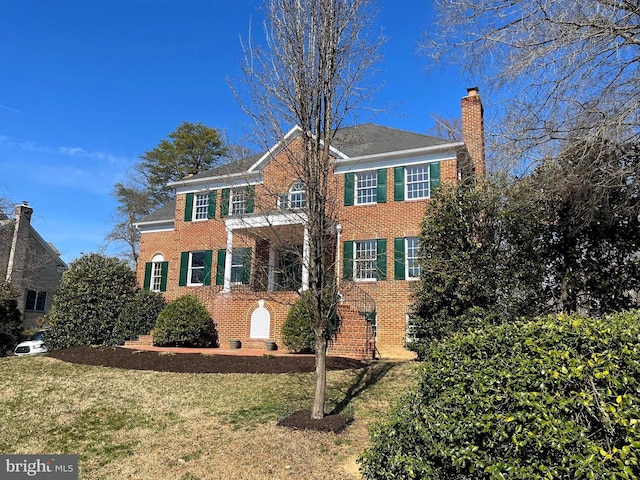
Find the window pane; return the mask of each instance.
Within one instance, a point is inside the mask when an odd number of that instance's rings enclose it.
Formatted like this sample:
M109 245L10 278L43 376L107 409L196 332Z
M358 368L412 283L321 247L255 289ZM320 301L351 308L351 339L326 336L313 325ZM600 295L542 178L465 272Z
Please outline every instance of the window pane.
M234 189L231 196L231 215L238 215L246 213L246 198L247 194L246 189Z
M231 283L242 283L242 276L244 267L245 257L245 253L244 249L234 249L232 253Z
M38 292L35 308L36 311L43 311L45 310L46 296L46 292Z
M420 274L419 255L418 240L416 237L406 238L406 256L407 278L419 278Z
M304 183L300 182L295 182L291 187L289 191L289 208L301 208L305 207L306 203L306 191Z
M208 200L209 196L208 193L201 193L195 195L194 209L194 216L193 214L194 219L206 219L208 210Z
M407 199L428 198L430 193L429 184L429 168L427 164L422 166L410 167L406 167L406 185Z
M154 262L152 266L151 285L151 291L160 291L161 285L161 280L162 262Z
M36 302L37 292L32 290L28 290L27 293L26 304L25 309L28 310L34 310Z
M370 240L368 241L361 241L355 242L354 266L355 278L358 279L377 279L377 246L375 240Z
M189 284L202 284L204 280L205 252L192 252L190 255L190 267Z
M356 204L361 204L376 203L377 199L377 173L375 172L356 173Z

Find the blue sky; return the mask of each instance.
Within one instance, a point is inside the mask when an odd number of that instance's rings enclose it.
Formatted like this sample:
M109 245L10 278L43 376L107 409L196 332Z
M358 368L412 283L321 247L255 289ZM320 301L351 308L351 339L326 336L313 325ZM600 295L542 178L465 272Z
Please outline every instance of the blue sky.
M119 250L114 245L103 250L117 204L112 196L113 184L126 179L126 173L138 160L138 155L154 147L183 121L200 122L225 132L231 141L239 141L243 127L249 121L240 110L226 80L238 77L241 58L240 37L246 38L251 20L254 30L261 29L260 0L4 0L0 6L0 194L16 202L27 201L34 209L33 225L44 238L56 246L68 264L83 253L102 251L111 254ZM450 117L459 116L460 98L466 94L467 83L455 73L455 66L426 74L427 58L418 53L418 40L431 21L430 0L380 0L377 24L389 39L383 48L384 59L375 78L382 86L372 105L387 110L373 117L361 116L359 120L424 133L432 126L431 112Z

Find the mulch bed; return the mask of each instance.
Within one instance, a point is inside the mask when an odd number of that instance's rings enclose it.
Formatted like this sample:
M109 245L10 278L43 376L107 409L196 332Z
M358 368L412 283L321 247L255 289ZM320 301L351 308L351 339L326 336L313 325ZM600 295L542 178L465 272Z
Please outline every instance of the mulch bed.
M194 353L163 354L153 351L134 350L117 347L102 347L80 346L50 352L46 355L60 360L72 363L136 370L150 370L162 372L191 373L235 373L252 374L308 373L315 371L315 360L313 356L250 356L215 354L209 355ZM327 357L327 370L335 370L358 369L365 367L366 363L358 360L341 357Z
M137 370L150 370L162 372L189 373L251 373L255 374L306 373L315 372L315 359L311 356L248 356L216 354L212 355L181 353L167 355L152 351L135 350L116 347L99 347L81 346L50 352L46 355L66 362L80 364ZM309 411L298 411L280 420L277 425L297 430L310 430L339 433L353 421L353 417L336 414L325 415L321 420L313 420ZM367 366L367 362L341 357L327 357L327 370L359 369Z

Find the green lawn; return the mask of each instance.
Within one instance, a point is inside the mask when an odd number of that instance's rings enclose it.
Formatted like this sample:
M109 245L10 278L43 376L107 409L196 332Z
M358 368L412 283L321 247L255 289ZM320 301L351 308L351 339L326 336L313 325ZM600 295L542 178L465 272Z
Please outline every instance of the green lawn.
M30 454L79 454L81 479L170 479L183 480L206 479L335 479L360 478L355 460L367 443L367 429L412 382L414 362L379 362L359 371L328 372L328 411L334 408L355 417L354 423L342 434L293 431L276 426L277 419L296 410L311 408L314 381L313 374L259 375L224 374L182 374L124 370L68 364L44 356L0 358L0 452Z

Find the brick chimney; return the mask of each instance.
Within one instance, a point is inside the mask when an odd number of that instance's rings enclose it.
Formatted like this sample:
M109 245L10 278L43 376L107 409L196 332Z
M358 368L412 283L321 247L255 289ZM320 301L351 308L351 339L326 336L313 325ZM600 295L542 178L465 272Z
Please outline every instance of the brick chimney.
M27 255L30 227L30 223L33 210L25 201L21 204L16 206L14 212L14 229L6 276L6 280L10 282L19 289L22 285L23 277Z
M461 99L462 127L462 132L463 142L465 143L468 155L466 165L470 168L465 168L469 174L481 177L485 177L485 162L484 131L483 108L478 87L467 88L467 96Z

